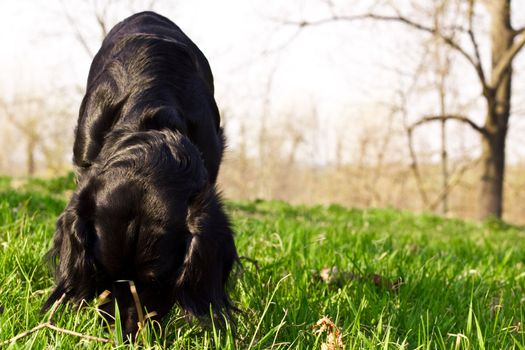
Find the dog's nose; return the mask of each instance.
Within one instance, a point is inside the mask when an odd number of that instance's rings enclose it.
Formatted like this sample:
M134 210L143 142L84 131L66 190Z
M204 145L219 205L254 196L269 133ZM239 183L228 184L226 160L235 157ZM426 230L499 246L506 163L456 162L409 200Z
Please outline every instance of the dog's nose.
M133 282L132 280L115 280L113 284L113 287L114 297L123 299L132 298L131 287L131 286Z

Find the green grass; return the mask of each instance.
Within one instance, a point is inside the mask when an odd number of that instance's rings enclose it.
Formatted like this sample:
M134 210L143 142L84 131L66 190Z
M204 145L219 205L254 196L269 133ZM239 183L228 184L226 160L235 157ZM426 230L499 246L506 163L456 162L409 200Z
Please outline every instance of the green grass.
M253 202L228 202L227 207L234 223L239 254L257 260L260 269L247 260L243 260L244 269L238 268L233 278L232 299L241 311L235 315L236 331L186 323L176 308L163 323L162 334L158 325L152 324L143 332L135 345L119 344L119 348L229 349L319 349L326 338L326 334L316 334L312 328L321 317L328 316L341 330L346 349L525 349L524 317L525 307L525 229L495 221L479 224L429 215L418 215L386 209L361 210L347 209L337 206L317 207L292 206L282 202L257 201ZM50 245L55 220L63 208L74 182L70 176L48 181L33 179L15 187L11 179L0 176L0 340L8 339L47 320L38 310L53 284L49 270L42 257ZM111 333L97 315L92 304L79 310L69 306L60 308L54 318L55 325L87 334L119 340L119 334ZM18 340L11 348L108 348L112 347L45 329ZM329 283L321 278L319 272L326 267L337 267Z

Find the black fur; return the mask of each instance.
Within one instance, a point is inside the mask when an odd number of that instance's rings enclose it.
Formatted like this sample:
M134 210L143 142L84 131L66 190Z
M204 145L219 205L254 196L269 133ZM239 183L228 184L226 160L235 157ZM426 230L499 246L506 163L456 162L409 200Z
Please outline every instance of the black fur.
M133 280L144 307L162 317L177 303L186 311L197 316L209 314L211 306L216 312L227 311L231 308L225 285L232 266L238 259L228 218L223 209L215 184L224 147L219 113L213 95L213 78L207 59L191 40L171 21L153 12L143 12L130 17L115 26L105 39L91 66L85 96L81 105L74 145L74 163L77 169L78 186L69 203L58 220L52 249L49 253L56 265L55 288L45 303L44 309L48 308L65 293L66 299L76 303L91 299L104 290L116 291L115 280ZM122 299L118 301L126 335L136 332L138 319L135 305Z

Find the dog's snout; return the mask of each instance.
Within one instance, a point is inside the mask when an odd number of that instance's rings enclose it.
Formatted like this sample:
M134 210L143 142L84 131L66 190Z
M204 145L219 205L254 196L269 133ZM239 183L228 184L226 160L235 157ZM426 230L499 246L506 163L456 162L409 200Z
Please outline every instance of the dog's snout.
M123 334L123 338L127 341L130 337L132 341L137 333L139 327L138 322L138 318L136 309L132 307L129 307L122 310L121 317L121 322Z

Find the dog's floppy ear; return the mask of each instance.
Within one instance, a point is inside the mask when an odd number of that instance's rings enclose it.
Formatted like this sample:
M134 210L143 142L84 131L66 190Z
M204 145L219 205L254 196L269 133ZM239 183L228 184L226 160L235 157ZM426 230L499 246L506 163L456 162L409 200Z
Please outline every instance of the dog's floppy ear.
M233 238L233 233L219 197L213 187L208 187L190 203L187 223L191 234L188 239L184 261L176 282L176 296L177 300L184 310L198 316L209 315L211 305L215 313L223 309L228 313L231 306L226 290L226 283L234 262L238 260Z
M94 288L95 268L92 252L93 243L95 236L93 223L89 218L92 207L92 200L89 191L85 190L79 194L75 194L65 210L58 219L52 247L48 254L55 268L55 288L43 306L43 310L47 309L65 293L65 300L72 300L76 302L93 297L95 292Z

